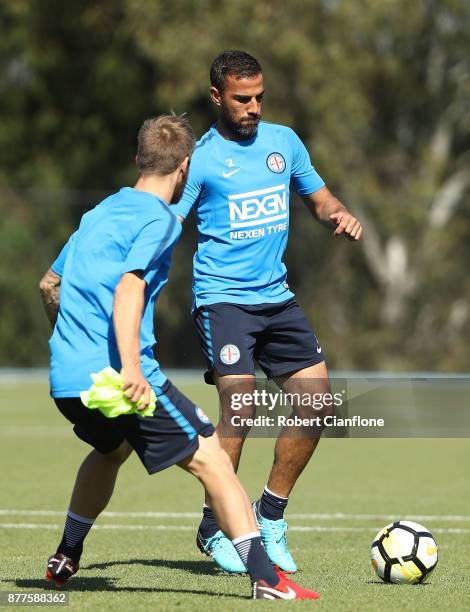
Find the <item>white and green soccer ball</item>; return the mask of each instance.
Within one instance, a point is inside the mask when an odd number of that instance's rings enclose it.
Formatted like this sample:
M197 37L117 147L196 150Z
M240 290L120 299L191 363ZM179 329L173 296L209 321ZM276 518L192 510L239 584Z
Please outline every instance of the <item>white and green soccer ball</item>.
M432 535L426 527L414 522L405 520L391 523L379 531L371 546L371 562L376 573L385 583L412 584L422 583L434 569L438 560L438 550L437 545Z

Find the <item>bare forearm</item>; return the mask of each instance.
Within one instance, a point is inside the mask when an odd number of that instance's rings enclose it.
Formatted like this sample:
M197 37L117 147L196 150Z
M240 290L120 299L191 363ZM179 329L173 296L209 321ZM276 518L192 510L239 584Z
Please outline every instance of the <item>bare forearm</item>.
M140 328L144 304L144 296L145 282L141 279L132 274L125 274L116 288L115 292L113 310L113 319L115 334L122 366L123 368L136 367L140 367Z
M303 197L305 203L310 211L320 223L331 229L334 228L334 235L345 235L351 240L358 241L362 234L362 226L359 220L351 214L341 201L332 194L326 186L309 195Z
M145 300L145 291L146 283L138 273L125 273L115 290L113 309L113 322L121 363L121 374L123 378L123 389L128 398L134 402L140 402L138 407L142 410L146 408L150 401L150 386L142 372L140 358L140 329Z
M61 278L50 269L49 269L40 281L39 286L44 309L48 318L52 328L56 325L59 308L60 296L60 286Z
M330 215L339 212L347 212L346 208L339 199L334 196L326 187L325 187L317 192L303 198L306 205L309 210L319 222L326 226L331 228L335 227L335 223L330 219Z
M319 222L331 228L335 228L335 223L330 219L330 215L341 212L348 212L347 208L343 205L341 201L332 194L323 201L321 205L317 208L316 213L317 218Z

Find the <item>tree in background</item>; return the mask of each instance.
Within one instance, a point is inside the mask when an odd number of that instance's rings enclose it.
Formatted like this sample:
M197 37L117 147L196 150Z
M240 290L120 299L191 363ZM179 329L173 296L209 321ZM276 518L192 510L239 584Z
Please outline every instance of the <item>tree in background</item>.
M1 261L0 284L0 365L35 365L48 363L46 340L49 330L41 310L37 287L38 279L54 258L84 211L122 182L126 183L133 178L132 161L136 132L143 116L154 113L153 98L146 85L157 79L153 66L139 56L125 28L122 2L95 2L65 3L54 0L6 0L0 4L0 191L0 249Z
M134 180L133 159L137 127L145 116L170 110L188 113L199 135L208 128L212 115L207 93L209 64L222 49L241 48L253 53L263 64L267 88L265 118L292 126L306 142L317 168L334 191L365 221L366 230L361 247L334 238L312 222L299 202L294 202L288 262L290 283L318 331L331 367L468 370L470 283L463 264L469 258L470 109L470 5L464 0L355 0L289 0L199 0L112 0L63 4L55 0L6 0L0 8L0 91L0 185L2 272L2 341L0 356L4 364L45 363L45 324L39 323L39 301L35 295L35 282L83 211L100 198L82 190L111 189ZM201 363L189 316L190 258L196 244L192 227L177 248L172 277L164 295L157 333L162 339L163 363L177 365ZM23 338L24 352L13 355L11 349L14 339ZM173 338L188 338L185 348Z
M319 330L331 364L337 367L451 369L468 368L468 330L470 285L462 263L469 254L469 231L470 135L470 5L462 1L407 0L310 1L221 1L192 2L180 0L151 11L147 0L129 0L127 17L134 30L138 47L170 77L159 91L160 99L188 112L201 131L207 126L207 70L214 55L223 48L244 48L260 59L267 80L266 118L292 126L305 140L319 169L333 189L364 219L366 226L362 250L347 244L336 244L318 228L308 225L299 210L292 217L290 281Z

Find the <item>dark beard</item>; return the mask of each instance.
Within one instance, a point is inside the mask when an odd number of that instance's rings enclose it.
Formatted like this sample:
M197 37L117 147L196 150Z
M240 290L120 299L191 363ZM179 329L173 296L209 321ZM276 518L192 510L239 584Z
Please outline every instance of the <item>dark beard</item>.
M224 106L221 106L220 115L220 119L228 131L230 131L237 140L248 140L252 138L256 135L260 118L255 119L249 123L236 123L231 117Z

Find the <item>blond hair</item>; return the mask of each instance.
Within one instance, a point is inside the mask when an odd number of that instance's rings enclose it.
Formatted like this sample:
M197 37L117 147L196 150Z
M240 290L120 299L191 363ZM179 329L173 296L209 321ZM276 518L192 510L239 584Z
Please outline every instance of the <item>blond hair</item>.
M191 155L195 144L195 137L189 121L184 116L168 115L162 115L144 121L138 133L138 143L136 163L141 174L146 175L150 174L167 175L175 171L186 156Z

